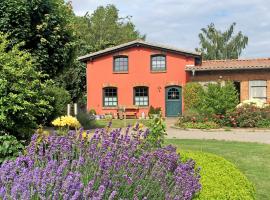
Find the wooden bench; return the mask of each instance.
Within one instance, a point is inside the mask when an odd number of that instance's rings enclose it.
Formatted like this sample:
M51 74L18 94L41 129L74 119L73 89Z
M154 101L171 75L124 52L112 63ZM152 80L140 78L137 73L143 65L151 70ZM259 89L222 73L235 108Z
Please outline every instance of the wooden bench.
M133 118L137 119L138 115L137 117L139 109L137 106L122 106L118 107L118 109L117 114L119 119L124 119L124 118L128 119L129 118Z

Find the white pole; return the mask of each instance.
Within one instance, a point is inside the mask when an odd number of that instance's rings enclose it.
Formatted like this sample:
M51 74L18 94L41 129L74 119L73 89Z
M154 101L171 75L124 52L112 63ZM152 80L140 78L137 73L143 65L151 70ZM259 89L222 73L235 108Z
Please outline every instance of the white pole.
M77 116L78 112L78 107L77 103L74 103L74 115Z
M67 115L70 116L71 105L69 104L67 104Z

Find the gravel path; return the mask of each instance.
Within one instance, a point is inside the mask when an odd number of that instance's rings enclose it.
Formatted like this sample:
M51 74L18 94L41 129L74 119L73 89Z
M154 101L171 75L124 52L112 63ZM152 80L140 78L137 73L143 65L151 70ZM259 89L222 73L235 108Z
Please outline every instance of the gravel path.
M176 119L168 119L170 120L166 120L167 124L167 134L166 138L175 139L211 139L222 140L231 141L252 142L256 142L261 143L270 144L270 130L242 129L230 129L229 131L221 130L208 130L210 131L204 130L184 130L170 127L174 124L175 120Z

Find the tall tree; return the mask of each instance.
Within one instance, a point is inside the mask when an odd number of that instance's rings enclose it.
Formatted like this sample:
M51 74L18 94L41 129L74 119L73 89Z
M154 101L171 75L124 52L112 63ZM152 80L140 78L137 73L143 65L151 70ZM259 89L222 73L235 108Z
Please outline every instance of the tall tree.
M0 33L0 106L0 131L12 134L21 139L27 139L40 122L51 112L52 108L49 104L52 97L45 95L44 90L48 84L41 81L44 75L37 71L34 65L34 61L29 53L21 50L19 45L10 46L11 41L7 40L7 36Z
M131 16L123 17L119 17L119 12L117 8L113 5L108 5L105 7L101 6L96 9L91 15L87 13L82 17L76 17L75 28L78 39L77 54L79 56L104 49L113 46L117 45L137 39L144 39L146 35L141 35L136 29L134 24L131 21ZM86 68L85 64L76 61L73 67L68 69L60 78L60 82L66 89L70 91L73 100L77 100L79 96L80 97L85 93L86 81Z
M9 34L9 38L13 44L17 44L23 42L24 44L21 48L28 50L32 55L36 57L38 68L45 73L51 78L55 77L66 68L72 64L75 53L74 51L75 47L75 37L72 25L72 20L74 19L74 15L70 5L64 2L64 0L5 0L0 2L0 31Z
M245 49L248 43L248 37L242 34L241 30L236 34L234 34L234 30L236 23L231 24L229 28L227 30L223 32L219 30L216 29L214 24L212 22L211 24L206 27L208 28L202 28L201 31L203 31L199 34L200 44L201 46L198 48L196 48L196 51L201 52L204 59L208 60L221 59L237 59L241 54L243 49Z

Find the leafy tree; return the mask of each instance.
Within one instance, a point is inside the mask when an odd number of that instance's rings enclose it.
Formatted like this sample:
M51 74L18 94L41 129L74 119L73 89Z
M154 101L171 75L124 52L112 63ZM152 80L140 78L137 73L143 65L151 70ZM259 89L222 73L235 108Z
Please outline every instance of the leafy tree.
M12 45L23 42L24 43L21 48L29 51L32 55L36 57L38 69L50 76L47 78L54 78L64 69L71 65L75 56L75 51L74 51L76 43L73 26L74 15L71 7L62 0L5 0L0 2L0 31L8 34Z
M101 6L96 9L91 15L87 13L82 17L76 17L75 23L75 27L77 39L77 55L79 56L104 49L108 47L114 46L140 38L144 40L145 36L140 34L135 28L135 25L131 21L131 17L129 16L123 18L119 17L119 12L114 5L109 5L105 7ZM59 82L70 92L72 99L76 101L78 97L82 97L85 92L86 86L86 65L78 61L75 61L74 66L66 70L64 74L59 78Z
M10 48L10 41L8 40L6 35L0 34L0 130L11 134L20 139L24 139L28 137L41 121L46 116L50 113L51 107L49 103L50 98L44 95L44 90L46 86L41 80L45 77L35 69L31 55L27 52L19 50L21 46L17 44Z
M239 102L238 95L238 93L232 82L226 82L224 86L223 87L221 83L212 83L208 84L203 96L202 96L200 105L201 105L200 111L201 113L214 114L225 114L228 112L233 111Z
M196 51L201 52L204 59L208 60L221 59L237 59L241 54L243 49L245 49L248 43L248 37L244 35L243 35L241 31L234 35L234 30L236 23L231 24L230 26L227 30L223 32L221 31L216 29L214 24L212 22L211 24L206 27L208 28L203 28L201 29L202 33L199 34L200 43L201 47L197 48L196 47Z

